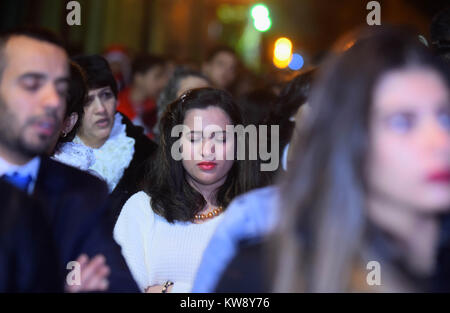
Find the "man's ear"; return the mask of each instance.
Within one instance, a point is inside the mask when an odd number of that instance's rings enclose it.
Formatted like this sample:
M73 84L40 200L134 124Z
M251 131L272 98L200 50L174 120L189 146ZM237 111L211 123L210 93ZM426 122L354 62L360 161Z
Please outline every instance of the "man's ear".
M62 130L64 138L68 133L70 133L78 120L78 114L75 112L74 112L70 114L70 116L65 119L63 125L63 130Z

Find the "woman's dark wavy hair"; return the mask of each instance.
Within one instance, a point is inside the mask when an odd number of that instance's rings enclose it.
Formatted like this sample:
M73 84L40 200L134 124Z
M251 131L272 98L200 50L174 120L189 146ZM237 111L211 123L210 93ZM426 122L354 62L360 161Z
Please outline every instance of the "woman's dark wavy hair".
M314 292L345 291L348 286L352 262L361 244L366 240L367 220L365 209L367 192L366 167L370 141L369 134L370 117L373 113L372 105L374 89L383 75L391 71L417 67L429 68L440 74L444 82L449 86L450 79L448 66L432 54L418 39L403 30L382 27L375 29L372 35L357 42L341 56L334 57L321 67L320 73L309 100L311 111L299 136L294 155L295 159L289 168L286 179L282 182L281 221L270 252L275 258L274 291L281 292L305 291Z
M222 109L229 117L233 125L242 125L242 118L239 109L228 92L212 88L201 88L188 91L179 98L170 104L161 119L160 128L161 137L157 157L151 164L144 185L144 190L151 198L151 206L154 212L162 216L170 223L177 221L192 221L196 213L202 210L206 202L202 195L188 183L182 161L177 161L171 157L171 148L180 137L171 137L172 128L178 125L182 125L189 109L205 109L212 106ZM233 198L254 188L259 187L258 173L255 163L247 160L235 160L224 184L218 188L216 195L216 204L226 208ZM236 138L236 144L240 138Z

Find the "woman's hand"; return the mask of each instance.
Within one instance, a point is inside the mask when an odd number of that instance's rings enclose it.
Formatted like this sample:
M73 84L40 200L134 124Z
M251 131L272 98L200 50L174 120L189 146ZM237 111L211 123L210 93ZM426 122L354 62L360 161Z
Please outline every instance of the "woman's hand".
M152 285L154 286L149 286L145 289L145 293L162 293L162 291L164 287L164 285ZM167 288L167 293L171 292L173 285L172 285Z

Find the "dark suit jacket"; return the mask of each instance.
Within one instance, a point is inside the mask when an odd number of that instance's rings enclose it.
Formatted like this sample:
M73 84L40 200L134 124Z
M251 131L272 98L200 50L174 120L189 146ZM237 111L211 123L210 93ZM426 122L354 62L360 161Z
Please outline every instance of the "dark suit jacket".
M4 181L0 180L0 292L63 292L64 280L60 275L58 258L53 244L52 233L50 228L42 214L42 208L26 194Z
M120 246L114 241L112 233L114 223L108 218L110 206L107 200L108 193L106 184L95 177L89 174L47 158L43 157L33 195L44 207L46 217L51 225L61 266L61 273L65 276L69 272L66 268L68 262L76 260L82 252L91 257L102 253L106 258L106 262L112 271L109 277L109 291L116 292L138 292L138 287L133 279L121 253Z

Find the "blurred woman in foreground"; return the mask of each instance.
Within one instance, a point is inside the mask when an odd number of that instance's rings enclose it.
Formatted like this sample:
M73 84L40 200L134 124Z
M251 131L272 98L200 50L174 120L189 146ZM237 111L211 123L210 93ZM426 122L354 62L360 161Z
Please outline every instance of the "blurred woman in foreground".
M294 160L286 179L282 182L281 221L276 233L268 245L261 244L248 247L231 263L216 291L242 291L235 277L253 281L246 291L254 291L253 287L266 284L266 291L293 292L394 291L394 292L435 290L434 273L444 272L437 262L438 251L447 243L440 240L442 216L450 211L450 114L449 71L445 64L433 57L429 51L413 38L392 30L382 30L357 43L341 56L324 65L310 100L311 112L299 136ZM269 263L274 271L261 281L263 270L251 261L269 255L274 258ZM440 275L438 284L444 287L447 277Z

